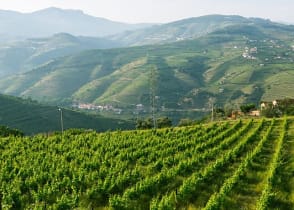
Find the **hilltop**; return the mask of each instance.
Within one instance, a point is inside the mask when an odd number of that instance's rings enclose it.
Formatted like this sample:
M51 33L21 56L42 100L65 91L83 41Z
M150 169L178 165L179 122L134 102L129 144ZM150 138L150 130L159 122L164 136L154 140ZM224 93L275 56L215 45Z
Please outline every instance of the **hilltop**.
M57 58L71 55L85 50L92 49L101 49L112 48L121 46L120 43L103 38L99 38L79 36L74 36L70 34L66 33L59 33L52 36L40 38L31 38L21 41L7 42L0 45L0 76L4 76L11 75L28 71L33 69L41 65L47 64Z
M79 10L62 9L54 7L48 8L30 13L23 13L12 11L0 10L0 29L1 27L0 39L1 41L2 36L4 40L20 39L52 36L53 34L60 33L69 33L78 36L104 36L119 33L128 30L132 30L149 26L152 24L129 24L113 21L103 18L95 17L85 14L83 11Z
M113 35L106 37L114 41L118 41L126 46L134 46L150 44L157 44L170 43L178 41L195 39L201 37L205 36L211 33L234 26L242 27L253 26L258 28L262 30L265 28L270 29L278 29L278 31L283 28L287 30L287 28L292 28L293 31L293 26L288 26L278 23L272 22L269 20L258 18L246 18L241 16L235 15L205 15L207 16L194 17L176 21L165 24L155 25L151 27L136 30L132 31L128 31L121 33ZM275 30L271 31L274 32Z

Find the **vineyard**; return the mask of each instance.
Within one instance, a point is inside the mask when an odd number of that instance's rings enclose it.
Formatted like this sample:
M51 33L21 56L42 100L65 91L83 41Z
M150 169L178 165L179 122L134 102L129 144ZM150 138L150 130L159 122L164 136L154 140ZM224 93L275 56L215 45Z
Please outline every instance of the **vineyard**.
M31 137L0 137L0 202L2 209L133 209L137 210L144 209L160 210L179 209L204 209L208 210L221 209L294 209L294 118L282 118L280 119L261 119L220 122L189 127L152 130L119 131L102 133L90 132L66 131L62 134L55 134L50 136L38 135Z

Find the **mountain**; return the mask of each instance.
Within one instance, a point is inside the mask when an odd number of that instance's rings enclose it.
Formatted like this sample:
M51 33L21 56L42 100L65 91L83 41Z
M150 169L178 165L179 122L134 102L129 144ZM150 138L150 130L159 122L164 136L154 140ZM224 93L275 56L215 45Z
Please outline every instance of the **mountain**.
M28 134L34 134L44 132L60 131L61 127L60 120L60 112L57 107L42 105L38 103L31 100L26 100L10 96L0 95L0 101L1 105L0 110L0 125L8 126L12 128L16 128ZM67 109L62 109L64 129L75 128L80 128L93 129L98 131L102 131L120 129L129 129L134 127L132 123L122 120L110 119L95 115L87 115L83 113L78 112Z
M70 56L61 58L24 74L0 79L0 89L3 93L29 97L43 101L57 102L63 100L73 102L90 103L100 105L111 105L122 108L132 113L139 107L135 106L141 104L147 112L150 106L150 92L153 91L156 97L156 107L163 112L203 109L208 109L212 99L219 106L234 106L239 104L252 102L257 103L261 100L270 100L286 97L294 97L293 89L294 73L294 45L293 40L294 30L293 26L287 26L260 19L249 19L250 24L244 23L242 18L240 24L230 25L194 39L158 45L152 45L124 48L86 51Z
M129 24L111 21L103 18L94 17L86 14L79 10L66 10L53 7L31 13L22 13L11 11L0 10L0 26L1 30L0 37L8 37L11 39L21 38L42 37L52 36L53 34L60 33L69 33L78 36L104 36L121 32L128 30L132 30L149 26L151 24Z
M185 40L194 39L225 28L230 26L241 25L245 26L258 24L261 25L270 25L281 26L281 24L271 22L271 21L258 18L245 18L240 16L234 15L207 15L205 16L190 18L169 23L165 24L157 25L152 26L151 28L141 29L133 31L127 31L122 33L109 36L108 38L122 43L126 46L134 46L150 44L159 44Z
M45 38L33 38L22 41L8 42L4 44L0 44L0 76L13 75L13 74L25 72L33 69L40 65L50 62L56 58L65 56L69 55L89 49L99 49L112 48L121 46L120 43L103 38L85 37L81 36L77 37L66 33L61 33Z

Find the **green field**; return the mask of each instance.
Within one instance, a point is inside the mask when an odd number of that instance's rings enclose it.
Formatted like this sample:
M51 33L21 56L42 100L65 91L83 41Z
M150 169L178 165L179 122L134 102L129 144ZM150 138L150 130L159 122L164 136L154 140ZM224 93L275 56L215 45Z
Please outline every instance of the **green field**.
M0 125L4 125L9 127L18 129L28 135L40 133L45 133L57 131L61 131L61 114L58 106L51 106L40 104L30 99L25 100L21 98L3 95L0 94ZM63 123L64 129L78 128L79 129L92 129L98 131L103 131L121 129L133 129L135 126L133 122L108 118L103 117L99 115L92 115L79 112L68 109L62 108L63 119Z
M288 210L294 208L294 118L282 118L280 119L263 119L230 121L214 123L189 127L141 131L142 130L98 133L94 132L76 133L67 130L63 135L0 138L0 192L2 209L155 209L283 209Z

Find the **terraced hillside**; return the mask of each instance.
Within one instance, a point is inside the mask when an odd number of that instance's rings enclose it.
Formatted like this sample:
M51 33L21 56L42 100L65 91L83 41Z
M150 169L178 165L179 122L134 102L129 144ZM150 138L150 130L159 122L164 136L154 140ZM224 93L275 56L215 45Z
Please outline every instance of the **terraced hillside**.
M16 137L0 138L0 181L1 209L255 209L294 209L294 179L293 175L294 167L294 118L285 118L281 119L266 119L222 122L183 128L171 128L159 130L95 133L95 132L75 134L68 131L63 136L55 135L48 137L40 136L18 138Z
M126 48L88 51L72 56L61 58L27 73L0 79L0 91L6 94L21 96L29 96L36 100L54 102L67 101L69 105L73 103L85 103L99 105L111 105L133 113L137 104L142 104L146 113L150 108L150 94L151 84L154 84L152 88L157 99L156 104L158 110L169 112L176 110L186 110L207 108L210 99L214 98L216 104L221 106L228 105L237 105L243 103L257 103L261 100L270 100L288 97L294 98L293 86L294 74L294 44L293 40L294 30L292 26L281 25L266 21L257 20L244 24L227 26L196 39L175 42L170 44L154 45ZM155 73L152 79L151 72Z

